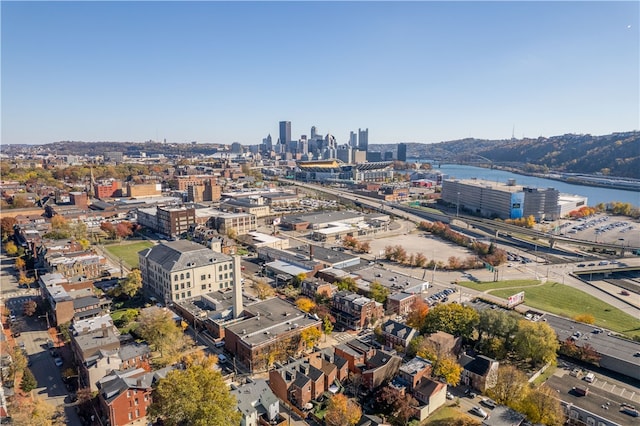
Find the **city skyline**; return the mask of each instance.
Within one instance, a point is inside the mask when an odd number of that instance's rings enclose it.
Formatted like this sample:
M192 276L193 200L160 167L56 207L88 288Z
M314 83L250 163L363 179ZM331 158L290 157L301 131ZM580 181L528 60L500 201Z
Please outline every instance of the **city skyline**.
M290 138L296 140L316 125L319 135L333 134L340 145L350 143L350 132L371 128L368 144L407 142L429 143L466 138L501 139L558 135L566 133L604 134L640 129L640 70L639 3L629 2L140 2L2 2L2 140L4 144L39 144L65 140L102 141L148 141L259 144L268 134L277 139L280 121L291 121Z

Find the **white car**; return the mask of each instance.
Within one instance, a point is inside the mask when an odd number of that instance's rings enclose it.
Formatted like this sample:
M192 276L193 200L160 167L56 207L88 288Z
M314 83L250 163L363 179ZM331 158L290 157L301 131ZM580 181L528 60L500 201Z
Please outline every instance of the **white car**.
M492 400L487 398L484 398L479 402L483 405L491 409L493 409L496 407L496 403Z
M484 418L488 417L487 416L487 414L481 407L475 406L470 410L471 413L481 417Z

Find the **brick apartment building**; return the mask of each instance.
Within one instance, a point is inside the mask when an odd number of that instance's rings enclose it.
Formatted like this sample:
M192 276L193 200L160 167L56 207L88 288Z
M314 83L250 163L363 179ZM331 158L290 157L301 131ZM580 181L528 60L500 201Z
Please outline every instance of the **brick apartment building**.
M159 380L165 377L174 367L170 366L153 372L148 372L143 369L136 369L124 371L115 371L100 380L98 398L103 415L110 426L118 426L141 423L146 425L147 410L152 401L152 395L153 385Z
M107 181L102 181L94 184L94 196L100 200L108 198L121 197L122 195L122 186L120 181L114 179Z
M367 326L371 325L376 321L384 316L384 309L382 304L373 300L348 291L340 291L335 293L332 299L331 310L336 319L338 324L346 328L355 330L359 330Z

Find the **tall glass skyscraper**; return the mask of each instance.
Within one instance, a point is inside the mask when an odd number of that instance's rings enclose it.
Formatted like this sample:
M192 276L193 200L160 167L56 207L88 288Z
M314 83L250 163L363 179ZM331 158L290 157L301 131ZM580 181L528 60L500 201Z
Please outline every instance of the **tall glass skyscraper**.
M397 160L405 162L407 161L407 145L404 143L400 143L398 144L397 153Z
M280 121L279 124L279 143L285 147L286 150L287 146L288 148L291 141L291 121Z
M358 150L367 152L368 148L368 128L363 130L361 129L358 130Z

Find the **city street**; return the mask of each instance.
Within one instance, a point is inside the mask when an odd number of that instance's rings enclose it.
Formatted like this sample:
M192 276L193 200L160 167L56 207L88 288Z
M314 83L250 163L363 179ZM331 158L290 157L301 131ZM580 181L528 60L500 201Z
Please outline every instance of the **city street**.
M20 289L13 269L14 259L1 254L0 258L1 302L17 316L15 320L11 325L12 332L21 332L16 338L17 345L23 345L28 357L29 367L37 380L37 388L32 391L33 395L43 399L53 406L65 405L65 412L67 420L66 425L78 426L82 424L73 406L66 406L65 399L68 393L61 376L62 368L57 367L47 349L47 341L50 337L47 328L46 318L29 317L23 316L23 305L26 300L38 298L38 289ZM64 369L71 364L70 354L62 350L58 350L65 359Z

